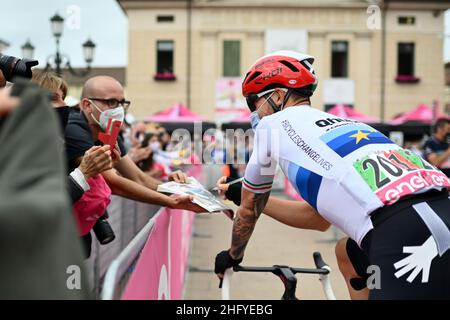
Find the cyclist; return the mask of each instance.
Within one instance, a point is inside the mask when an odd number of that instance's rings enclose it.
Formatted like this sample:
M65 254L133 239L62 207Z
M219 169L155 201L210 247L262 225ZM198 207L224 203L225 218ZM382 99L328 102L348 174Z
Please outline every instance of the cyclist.
M450 180L443 173L415 154L403 149L373 128L360 122L339 118L310 107L310 98L318 83L313 67L314 57L290 51L280 51L260 58L248 71L242 85L243 94L252 113L252 121L256 126L253 152L248 164L243 182L242 200L233 223L231 248L219 253L216 258L215 272L221 278L226 269L240 263L256 223L269 197L277 162L300 195L327 220L341 229L363 249L374 268L376 282L369 295L369 299L416 299L450 298L449 276L450 260L450 200L448 195Z

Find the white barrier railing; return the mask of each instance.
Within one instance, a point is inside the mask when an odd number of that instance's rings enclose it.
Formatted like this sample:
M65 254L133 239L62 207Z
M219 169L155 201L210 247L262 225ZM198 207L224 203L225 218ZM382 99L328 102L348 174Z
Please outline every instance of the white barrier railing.
M112 204L108 207L109 221L116 233L117 238L110 244L101 247L94 238L92 256L87 262L87 270L90 270L90 277L96 298L111 299L181 299L192 233L192 226L195 214L187 211L170 209L133 201L118 197L112 197ZM201 180L202 176L202 167L193 165L187 173Z
M92 252L90 258L85 261L85 269L87 272L87 277L93 291L95 298L100 298L100 293L102 289L102 282L107 270L111 264L113 260L117 258L124 249L138 233L162 207L137 202L116 196L112 196L111 203L108 208L108 212L109 216L108 221L111 225L116 235L116 239L112 242L106 245L100 245L94 235L92 235Z
M113 260L106 273L101 296L101 300L111 300L117 298L116 293L116 289L118 284L126 272L137 258L145 244L159 214L163 209L162 207L158 212L142 229L125 248L116 259Z

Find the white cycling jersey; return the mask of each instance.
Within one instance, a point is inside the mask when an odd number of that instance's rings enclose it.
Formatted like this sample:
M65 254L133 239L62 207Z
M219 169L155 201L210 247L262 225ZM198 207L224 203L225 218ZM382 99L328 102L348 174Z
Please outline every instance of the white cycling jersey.
M263 118L259 123L255 131L254 149L245 172L243 187L254 193L264 193L270 191L273 181L276 166L278 163L298 193L327 220L338 227L359 244L368 231L373 228L370 218L370 213L385 205L390 205L406 195L421 193L434 189L450 188L450 180L443 173L415 154L398 146L380 132L361 122L340 118L307 106L288 107L282 111Z

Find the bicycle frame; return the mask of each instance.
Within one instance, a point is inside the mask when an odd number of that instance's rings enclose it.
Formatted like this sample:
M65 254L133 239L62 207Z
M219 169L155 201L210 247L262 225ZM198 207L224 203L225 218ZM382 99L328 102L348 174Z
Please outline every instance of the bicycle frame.
M295 274L299 273L306 274L318 274L325 296L327 300L336 300L330 281L329 276L331 269L324 261L319 252L314 252L313 256L316 267L316 269L301 268L294 268L287 266L275 265L271 267L250 267L236 266L225 271L222 286L222 300L229 300L230 285L231 277L233 272L270 272L279 277L284 284L285 290L281 300L298 300L295 295L297 280Z

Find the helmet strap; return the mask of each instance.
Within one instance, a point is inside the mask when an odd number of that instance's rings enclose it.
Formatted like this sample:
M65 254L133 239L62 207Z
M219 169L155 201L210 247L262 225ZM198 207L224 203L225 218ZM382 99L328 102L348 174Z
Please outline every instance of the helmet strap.
M286 104L292 93L292 90L289 89L286 93L281 106L280 110L283 110Z
M281 106L277 106L272 99L273 98L270 98L267 100L271 106L275 113L280 111L283 110L285 105L290 97L292 93L292 89L291 91L290 89L286 91L286 94L283 100L283 102Z
M272 99L273 98L270 98L266 101L268 101L274 112L275 113L281 110L279 106L276 105Z

